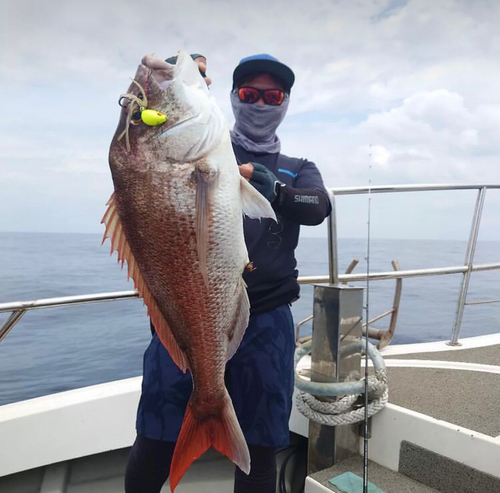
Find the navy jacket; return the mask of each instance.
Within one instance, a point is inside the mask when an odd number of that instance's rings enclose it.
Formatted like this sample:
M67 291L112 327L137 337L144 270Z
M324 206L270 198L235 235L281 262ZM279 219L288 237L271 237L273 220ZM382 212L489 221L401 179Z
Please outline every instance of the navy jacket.
M299 296L298 272L296 268L295 250L297 246L301 224L313 225L320 224L330 212L330 203L320 173L315 164L304 159L290 158L279 153L269 154L250 153L238 145L232 144L238 164L257 162L265 166L274 173L278 180L286 185L272 204L278 218L278 224L270 219L252 219L244 217L244 233L250 261L253 262L255 270L244 273L244 279L247 284L252 314L262 313L282 305L293 303Z

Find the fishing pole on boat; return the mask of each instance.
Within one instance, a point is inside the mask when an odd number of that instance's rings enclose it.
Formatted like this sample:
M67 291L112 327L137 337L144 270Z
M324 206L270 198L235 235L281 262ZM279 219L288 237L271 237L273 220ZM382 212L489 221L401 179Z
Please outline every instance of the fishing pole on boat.
M372 160L371 143L369 149L368 184L368 196L367 219L367 250L366 263L367 267L366 284L366 303L365 307L366 325L365 345L364 380L364 419L363 423L364 427L363 438L363 493L368 493L368 350L369 344L368 340L369 326L369 295L370 253L371 216L371 182Z

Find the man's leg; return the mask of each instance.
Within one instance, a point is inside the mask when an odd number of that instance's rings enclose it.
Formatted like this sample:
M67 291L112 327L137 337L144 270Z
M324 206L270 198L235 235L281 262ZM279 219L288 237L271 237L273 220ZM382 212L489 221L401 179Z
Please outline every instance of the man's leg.
M130 453L125 476L125 493L159 493L169 474L172 457L175 446L175 442L171 442L156 440L152 440L138 435L133 445Z
M183 374L175 364L155 334L144 356L144 365L141 397L138 410L136 426L137 430L137 437L130 454L125 477L125 493L158 493L168 477L173 453L189 397L192 391L192 381L189 373Z
M251 458L251 473L247 476L237 468L235 474L235 493L274 493L276 486L276 450L289 444L289 432L288 423L291 411L294 380L293 359L295 348L295 339L293 321L289 306L285 305L266 313L252 316L242 342L234 357L228 363L226 369L226 385L230 394L241 427L248 444Z
M276 449L272 447L253 446L249 446L251 461L251 470L248 476L237 467L235 469L234 493L275 493L276 489Z
M226 367L225 383L232 400L242 430L248 444L277 448L286 447L289 443L289 421L292 405L294 382L294 374L293 361L295 349L295 333L290 308L286 305L268 312L250 317L250 322L239 348Z

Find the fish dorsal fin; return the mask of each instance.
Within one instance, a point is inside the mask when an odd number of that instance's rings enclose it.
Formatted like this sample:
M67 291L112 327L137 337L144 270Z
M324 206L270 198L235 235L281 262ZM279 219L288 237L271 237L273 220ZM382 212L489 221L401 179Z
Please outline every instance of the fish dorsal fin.
M103 244L106 238L110 238L111 244L110 254L117 250L118 256L118 261L123 269L124 262L127 262L128 275L128 279L132 278L134 285L147 308L147 312L150 317L159 338L162 343L168 351L173 360L181 370L185 372L188 367L188 361L186 355L179 347L168 324L160 310L153 296L148 287L132 252L121 223L116 206L115 194L113 193L107 203L108 208L101 222L105 224L105 230L102 242Z
M270 202L259 192L244 178L240 175L240 185L242 208L244 214L253 219L264 218L271 218L277 221L275 213L271 206Z

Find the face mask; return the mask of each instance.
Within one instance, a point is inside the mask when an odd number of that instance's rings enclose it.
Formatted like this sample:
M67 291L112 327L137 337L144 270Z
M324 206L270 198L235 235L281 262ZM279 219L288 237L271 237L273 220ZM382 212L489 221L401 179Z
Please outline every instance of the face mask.
M288 98L279 106L242 103L234 92L231 92L231 102L234 115L236 120L231 135L233 142L240 145L248 151L278 153L280 149L280 142L275 132L277 128L285 117L289 102Z

